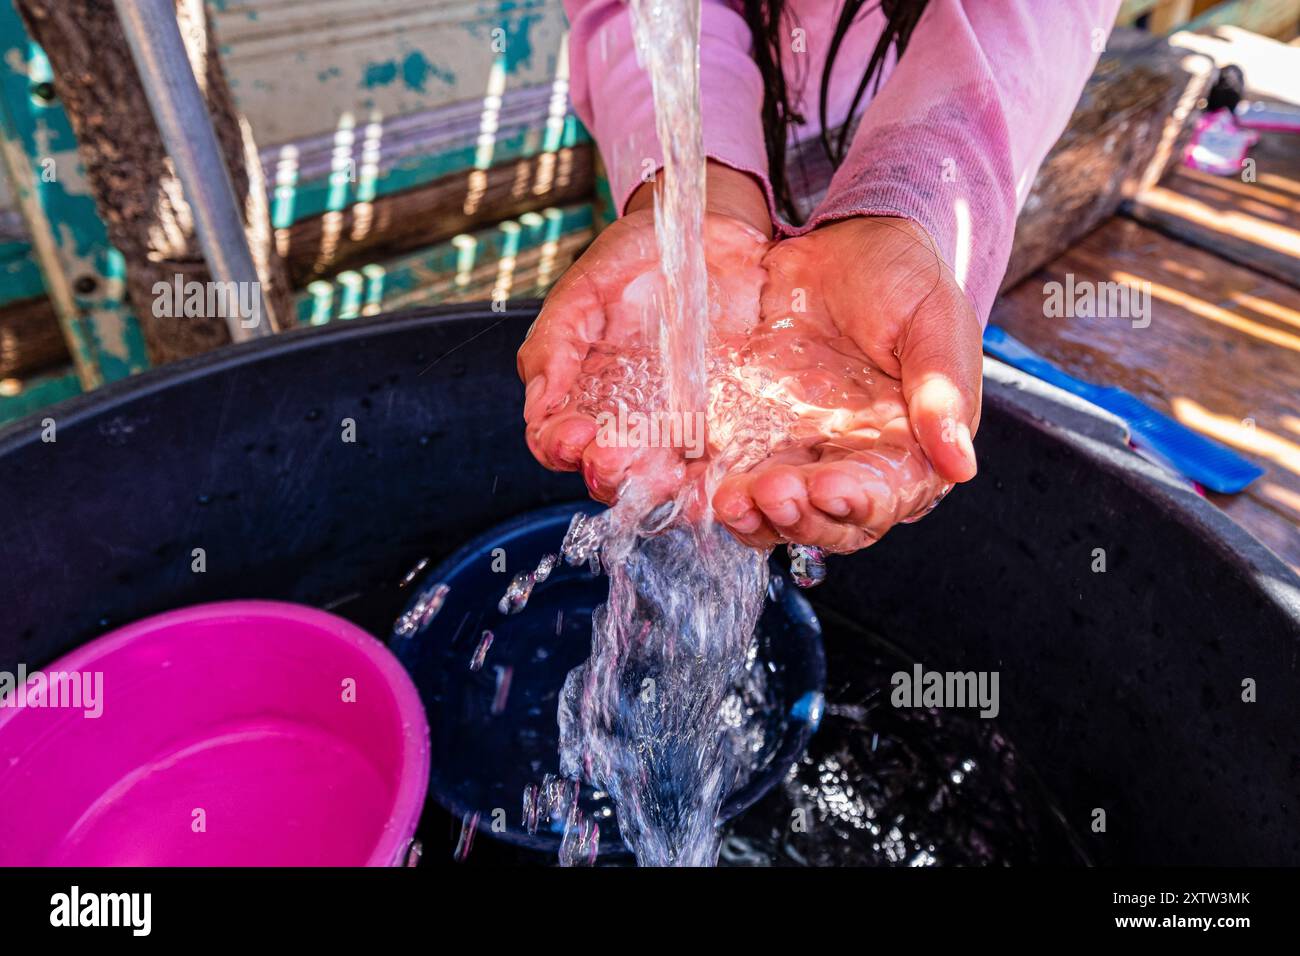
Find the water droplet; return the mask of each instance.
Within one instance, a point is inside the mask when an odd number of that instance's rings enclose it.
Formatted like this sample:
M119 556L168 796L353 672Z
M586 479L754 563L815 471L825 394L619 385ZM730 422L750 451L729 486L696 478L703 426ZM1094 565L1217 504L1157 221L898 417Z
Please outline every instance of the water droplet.
M529 835L536 835L537 829L539 812L541 804L541 789L535 784L529 784L524 787L523 800L523 824Z
M498 611L504 615L515 614L524 609L531 594L535 580L532 572L518 572L511 581L498 604Z
M492 716L497 716L504 712L509 693L511 681L513 674L513 668L509 666L496 666L496 673L497 677L495 693L491 709Z
M548 579L550 575L558 564L560 557L556 554L552 553L544 556L533 573L534 581L539 584Z
M485 661L488 652L493 642L494 636L492 630L483 630L480 640L472 656L469 667L472 672L480 671Z
M791 712L792 718L808 723L814 731L819 727L823 714L825 703L825 699L822 693L815 691L809 691L804 694L792 705Z
M410 585L416 578L428 565L429 561L429 557L424 557L407 573L399 583L399 588L406 587Z
M441 610L450 589L448 585L442 582L437 582L419 596L415 604L397 620L394 626L394 636L406 638L423 631Z
M464 862L470 853L479 822L480 814L477 810L464 815L462 819L461 828L456 847L453 853L453 859L457 862Z

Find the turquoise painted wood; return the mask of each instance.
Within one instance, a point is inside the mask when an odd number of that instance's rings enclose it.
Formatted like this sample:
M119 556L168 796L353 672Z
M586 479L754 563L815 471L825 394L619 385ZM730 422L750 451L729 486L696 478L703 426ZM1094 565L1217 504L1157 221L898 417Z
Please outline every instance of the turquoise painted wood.
M358 129L377 119L386 120L500 94L499 64L508 90L563 80L565 19L562 0L313 0L304 3L281 0L208 0L219 51L238 102L260 146L278 146L338 128L343 117L350 115Z
M44 282L29 242L21 241L0 242L0 308L6 304L39 297L45 294Z
M0 149L19 210L27 226L35 258L61 324L82 386L88 389L148 367L143 337L125 300L124 266L120 254L111 246L87 184L70 125L55 96L50 66L43 52L27 36L11 0L0 0ZM19 269L28 290L32 276Z
M493 286L503 271L511 268L515 256L566 240L579 241L592 235L596 215L590 202L533 213L390 260L341 273L332 279L313 282L296 297L298 322L315 325L414 306L468 298L491 299ZM558 275L558 271L538 282L510 289L510 296L521 297L540 294Z
M460 174L591 142L568 106L566 31L561 0L488 0L468 6L457 0L319 0L308 5L267 0L209 0L228 77L260 145L276 228ZM9 0L0 0L0 148L12 180L3 198L21 210L28 230L0 230L0 305L49 292L75 359L76 376L61 374L0 386L0 421L147 366L142 336L125 302L121 257L112 250L90 196L68 121L54 95L48 62L27 36ZM533 265L510 295L528 295L556 276L546 268L537 276L538 247L562 247L566 256L594 230L590 203L520 217L434 247L340 273L299 296L299 316L308 323L350 317L417 302L491 294L495 275L507 276L517 254Z
M444 176L503 163L590 142L590 136L576 116L567 113L555 134L547 136L541 122L495 140L490 162L483 166L478 143L447 145L427 140L425 149L386 155L381 139L375 148L382 160L378 170L367 170L364 136L350 129L337 135L343 144L335 149L347 159L328 172L305 175L300 162L307 144L262 150L263 164L271 191L272 226L279 229L327 212L338 211L351 205L424 185Z
M69 369L35 378L22 383L16 392L10 392L7 381L0 385L0 425L16 420L78 394L82 391L76 372Z

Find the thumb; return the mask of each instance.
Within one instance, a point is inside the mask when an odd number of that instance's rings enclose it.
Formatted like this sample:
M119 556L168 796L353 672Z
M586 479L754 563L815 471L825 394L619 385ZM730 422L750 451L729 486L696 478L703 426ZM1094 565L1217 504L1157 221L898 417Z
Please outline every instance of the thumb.
M900 354L902 388L914 434L939 475L946 481L963 482L975 477L977 467L972 437L978 427L982 387L982 328L968 297L953 282L945 282L922 303L910 320Z

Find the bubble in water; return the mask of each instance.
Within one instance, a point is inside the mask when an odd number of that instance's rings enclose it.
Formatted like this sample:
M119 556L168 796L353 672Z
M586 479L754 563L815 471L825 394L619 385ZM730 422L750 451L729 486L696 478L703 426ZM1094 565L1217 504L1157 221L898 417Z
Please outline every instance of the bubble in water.
M602 527L602 523L598 518L579 512L574 515L561 546L561 553L569 566L577 566L597 558L599 551Z
M566 823L559 853L560 866L594 865L599 852L599 825L590 819L578 809L575 804Z
M663 503L650 512L642 522L640 528L641 533L647 535L653 535L665 529L676 516L680 505L679 499L673 499Z
M826 577L825 553L820 547L808 545L790 544L787 548L790 560L791 577L799 588L810 588L822 584Z
M793 718L807 723L815 730L819 727L825 707L825 698L821 692L809 691L799 698L792 707L791 714Z

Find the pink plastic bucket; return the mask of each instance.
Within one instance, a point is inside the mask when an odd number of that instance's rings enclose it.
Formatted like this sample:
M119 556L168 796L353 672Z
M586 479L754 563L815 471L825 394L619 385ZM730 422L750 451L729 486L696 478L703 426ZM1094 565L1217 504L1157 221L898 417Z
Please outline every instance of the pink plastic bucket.
M403 862L421 812L429 770L428 728L417 691L398 661L373 637L333 614L279 602L237 601L196 606L152 617L108 633L41 670L48 689L54 675L71 675L45 696L29 677L26 696L0 709L0 865L264 866L395 865Z

